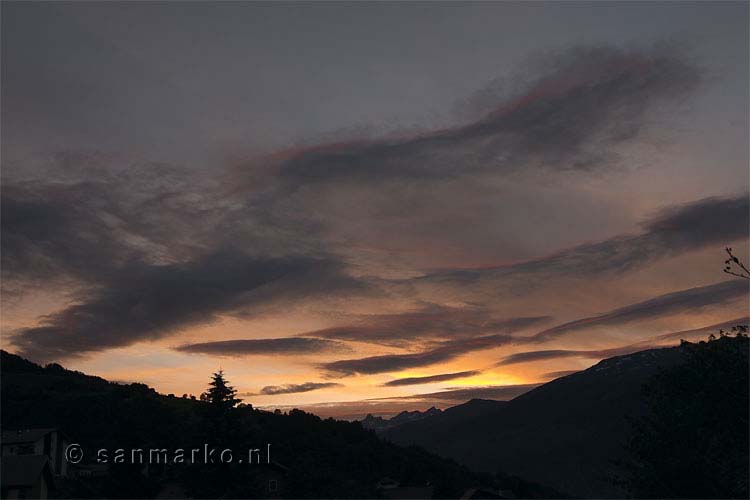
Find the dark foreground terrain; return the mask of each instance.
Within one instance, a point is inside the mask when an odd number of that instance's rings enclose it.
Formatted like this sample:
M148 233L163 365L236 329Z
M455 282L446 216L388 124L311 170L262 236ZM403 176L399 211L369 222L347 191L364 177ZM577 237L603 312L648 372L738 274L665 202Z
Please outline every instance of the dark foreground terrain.
M80 443L85 457L76 467L71 466L66 478L54 477L51 496L67 498L149 498L168 495L198 498L369 498L403 496L418 498L459 498L469 489L482 487L489 491L512 490L525 497L559 496L559 492L501 474L477 474L462 466L416 447L404 447L382 440L371 430L364 429L359 423L324 419L295 409L286 414L266 412L242 405L234 408L219 407L199 400L162 395L143 384L119 384L65 369L55 364L42 367L2 350L2 428L4 441L16 437L19 429L61 429L70 443ZM131 464L133 449L143 449L147 463L150 449L168 449L168 458L174 458L173 450L186 449L184 464ZM234 450L234 463L203 463L203 449L205 444L220 451L226 448ZM18 465L4 458L3 495L9 494L9 474L25 476L27 463ZM260 449L261 466L236 463L249 449ZM108 464L104 465L95 462L99 449L107 449ZM125 449L124 463L114 463L117 449ZM189 464L190 450L200 448L196 464ZM271 464L267 464L266 447L271 443Z
M748 338L741 335L607 359L586 370L555 380L507 402L476 400L440 412L410 413L391 421L375 421L377 433L358 422L324 420L296 409L286 414L265 412L245 405L233 408L193 399L161 395L143 384L118 384L53 365L42 367L2 351L2 410L3 450L19 429L59 428L70 442L82 445L85 459L70 468L67 476L50 479L51 496L74 498L140 498L174 496L198 498L255 498L259 497L312 498L459 498L473 491L474 497L545 498L570 496L594 498L621 497L654 498L748 498ZM204 463L201 452L196 463L132 464L130 449L153 449L182 450L201 449L207 444L214 449L234 449L234 463ZM260 449L261 466L236 463L249 449ZM8 473L23 475L24 469L11 470L3 457L3 495L8 495ZM107 465L95 462L99 449L107 449ZM126 449L125 463L113 462L117 449ZM265 455L269 442L272 446L271 460Z

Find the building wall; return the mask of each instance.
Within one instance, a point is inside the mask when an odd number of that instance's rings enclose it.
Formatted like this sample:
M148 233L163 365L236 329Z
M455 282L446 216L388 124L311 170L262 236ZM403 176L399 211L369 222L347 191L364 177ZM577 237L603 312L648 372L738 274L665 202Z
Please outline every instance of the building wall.
M64 457L65 449L68 444L67 442L58 431L52 431L49 435L49 448L45 450L45 436L33 443L22 443L6 444L2 445L2 455L47 455L49 459L50 470L53 474L67 477L68 473L68 464Z

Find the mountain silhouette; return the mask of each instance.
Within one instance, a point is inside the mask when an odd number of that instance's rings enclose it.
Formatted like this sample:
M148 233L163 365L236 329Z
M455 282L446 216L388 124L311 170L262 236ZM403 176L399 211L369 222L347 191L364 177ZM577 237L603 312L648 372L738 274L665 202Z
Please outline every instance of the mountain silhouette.
M452 458L474 470L492 472L501 470L556 489L577 497L600 498L622 497L627 494L619 478L621 471L620 462L626 459L626 445L632 430L632 421L646 414L647 402L642 389L656 375L685 364L694 350L705 350L710 343L722 351L731 345L742 345L745 372L747 368L747 337L741 338L723 338L714 342L695 344L685 343L678 347L648 350L604 360L586 370L559 378L506 402L472 401L422 420L393 427L382 432L386 438L401 444L415 444L440 455ZM747 383L736 405L747 400ZM738 373L727 375L742 381L742 369L735 369ZM669 406L673 403L669 396L661 405ZM743 469L747 472L747 458Z
M387 429L409 422L417 421L435 415L440 414L442 410L432 407L424 411L403 411L396 415L388 419L381 417L376 417L371 414L366 415L364 419L360 421L361 425L365 428L381 432Z

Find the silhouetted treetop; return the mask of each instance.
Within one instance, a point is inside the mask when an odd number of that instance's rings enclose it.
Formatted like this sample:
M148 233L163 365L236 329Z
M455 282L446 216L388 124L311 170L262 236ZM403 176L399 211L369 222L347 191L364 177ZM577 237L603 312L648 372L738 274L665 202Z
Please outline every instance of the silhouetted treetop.
M236 389L230 385L224 376L223 370L220 370L213 374L207 391L201 394L200 399L209 403L222 407L231 408L242 401L235 397L237 393Z

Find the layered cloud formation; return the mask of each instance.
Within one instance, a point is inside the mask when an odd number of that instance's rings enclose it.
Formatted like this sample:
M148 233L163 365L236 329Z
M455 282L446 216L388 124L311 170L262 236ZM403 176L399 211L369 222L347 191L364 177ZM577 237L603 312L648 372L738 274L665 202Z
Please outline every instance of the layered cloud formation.
M324 144L282 152L258 161L274 167L284 190L294 190L320 183L358 183L415 180L444 180L496 171L507 172L532 167L588 171L610 166L614 158L610 149L613 145L634 139L643 129L645 112L660 101L678 98L695 89L700 81L701 73L674 49L655 47L646 50L624 50L610 47L575 48L549 58L542 74L529 83L527 88L505 102L488 104L484 116L474 122L451 128L433 130L407 137Z
M747 296L750 289L747 282L740 280L728 280L713 284L665 294L645 301L623 307L598 316L584 318L552 327L536 334L532 339L536 341L544 341L565 334L590 327L618 325L630 322L678 313L698 310L704 307L718 305Z
M34 318L4 331L15 350L37 361L87 358L153 341L173 356L274 358L281 366L304 365L306 380L322 377L350 377L371 387L391 390L471 378L483 381L476 387L454 387L419 395L423 399L457 400L472 397L513 397L534 384L499 384L497 367L570 358L599 359L650 346L650 341L597 349L553 345L592 329L619 328L688 313L731 314L748 292L747 282L706 277L704 270L655 285L639 274L673 258L701 258L702 252L748 239L750 204L744 183L732 192L706 188L704 195L673 196L667 204L637 194L615 201L609 187L624 177L645 185L651 181L629 161L631 153L650 141L660 117L700 93L707 78L687 53L659 44L634 48L599 46L564 49L543 59L522 86L502 98L484 97L479 115L452 125L292 147L203 171L98 152L59 152L42 165L4 165L1 190L2 234L0 241L3 292L34 312ZM281 382L244 393L271 397L344 387L337 382ZM270 317L279 322L261 333L212 331L212 338L180 337L228 319L250 325ZM629 300L603 290L604 284L628 279ZM57 294L54 305L35 303L38 290ZM594 306L568 298L568 294L602 301ZM653 346L678 337L679 332L653 338ZM505 353L531 344L544 350ZM304 318L303 327L285 317Z
M588 243L558 252L546 257L513 265L470 270L457 270L431 274L422 279L441 282L450 281L474 283L484 279L505 280L522 279L527 282L537 282L555 275L592 275L627 272L656 261L703 248L710 245L721 246L724 242L747 238L747 228L750 223L750 199L746 192L734 197L719 198L715 197L707 198L681 205L669 207L642 222L643 232L637 235L621 235L596 243Z

